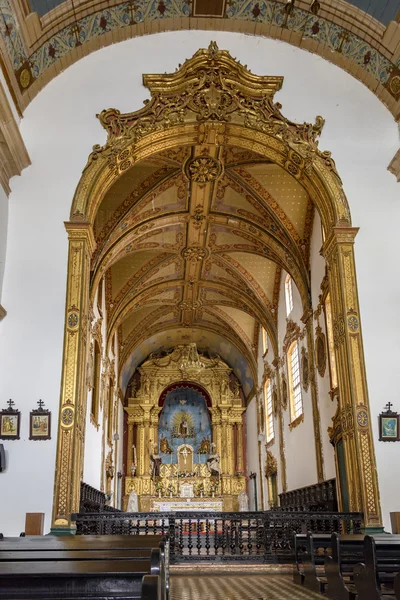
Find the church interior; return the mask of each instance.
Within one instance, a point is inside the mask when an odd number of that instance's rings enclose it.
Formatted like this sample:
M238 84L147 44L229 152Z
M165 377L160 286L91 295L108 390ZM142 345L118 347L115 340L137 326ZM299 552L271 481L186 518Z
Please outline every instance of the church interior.
M400 0L232 0L128 0L0 0L0 392L0 600L112 598L159 600L279 600L294 599L375 600L388 596L400 600L400 488L397 465L400 458L399 347L398 343L400 282L396 258L399 254L400 110Z

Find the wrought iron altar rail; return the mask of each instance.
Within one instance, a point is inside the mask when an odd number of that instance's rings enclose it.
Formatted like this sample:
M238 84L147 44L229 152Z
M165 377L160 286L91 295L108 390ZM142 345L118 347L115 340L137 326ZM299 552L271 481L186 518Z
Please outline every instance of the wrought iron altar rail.
M78 535L102 534L107 535L137 535L156 534L168 536L170 541L170 558L173 563L192 561L210 561L287 562L293 559L293 534L310 531L316 533L360 533L363 520L362 513L335 513L287 512L279 511L226 513L192 512L128 513L88 513L71 515L76 524Z

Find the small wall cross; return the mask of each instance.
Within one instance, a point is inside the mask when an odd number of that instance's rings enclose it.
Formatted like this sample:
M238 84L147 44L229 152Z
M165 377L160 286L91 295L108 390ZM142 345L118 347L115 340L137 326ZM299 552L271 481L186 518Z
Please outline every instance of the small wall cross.
M41 410L45 403L40 399L37 403L39 406L39 410Z
M391 413L391 407L394 405L390 402L388 402L385 407L389 413L390 411Z
M12 410L15 403L10 399L7 403L9 407L9 410Z

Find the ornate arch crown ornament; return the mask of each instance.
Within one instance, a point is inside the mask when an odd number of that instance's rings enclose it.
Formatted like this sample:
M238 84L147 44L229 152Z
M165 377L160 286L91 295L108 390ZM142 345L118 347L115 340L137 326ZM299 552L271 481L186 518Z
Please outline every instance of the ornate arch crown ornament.
M318 139L324 124L324 119L318 115L314 124L296 124L282 115L280 103L274 102L275 93L282 88L283 77L261 76L255 75L233 58L228 51L220 50L215 42L211 42L208 49L200 49L173 74L143 75L143 84L150 90L151 98L142 109L132 113L121 114L117 109L105 109L97 116L109 135L104 146L95 145L84 171L84 175L76 192L71 213L71 220L93 221L101 199L115 180L137 162L161 148L182 144L198 143L223 145L228 139L264 154L267 146L270 160L281 166L293 176L315 197L317 188L321 199L320 211L326 230L338 221L350 223L349 209L334 162L329 152L321 152L318 148ZM335 194L335 215L329 208L328 195ZM107 175L100 174L106 162L108 166ZM91 189L93 194L87 195L87 184ZM326 182L319 181L323 172ZM172 131L176 132L177 139L173 139Z

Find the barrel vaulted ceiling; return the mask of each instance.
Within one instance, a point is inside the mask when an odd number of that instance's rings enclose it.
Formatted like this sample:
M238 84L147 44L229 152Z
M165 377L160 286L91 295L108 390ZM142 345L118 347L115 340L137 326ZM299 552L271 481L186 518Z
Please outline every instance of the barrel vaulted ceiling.
M310 240L314 208L306 192L287 172L252 152L230 147L215 147L188 146L154 155L131 168L105 196L95 220L96 253L93 259L93 271L101 269L104 273L108 318L109 340L117 332L120 348L123 389L137 365L151 352L169 348L179 343L196 342L201 350L219 354L235 369L247 395L253 387L260 323L276 338L277 312L282 269L290 270L300 286L308 281Z
M3 0L0 4L0 48L7 80L17 108L21 114L32 99L50 80L74 62L100 47L136 36L163 31L191 29L232 31L275 38L320 55L349 72L372 90L385 104L396 118L400 118L400 0L255 0L109 0L102 2L98 0Z

